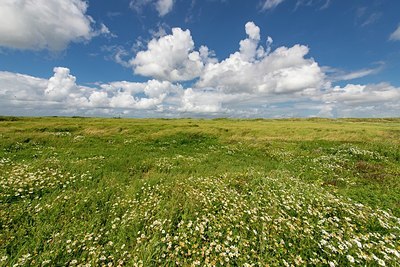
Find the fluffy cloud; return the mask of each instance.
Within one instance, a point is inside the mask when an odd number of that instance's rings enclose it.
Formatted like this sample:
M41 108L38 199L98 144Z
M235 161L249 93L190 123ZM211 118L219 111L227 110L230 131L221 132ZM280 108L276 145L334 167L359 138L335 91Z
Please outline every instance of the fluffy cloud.
M30 76L16 73L6 72L0 72L0 98L5 105L9 102L16 102L21 103L38 100L42 99L43 93L42 91L47 87L48 81L44 79L37 78Z
M54 70L54 75L49 79L44 79L16 73L4 72L0 72L0 95L5 106L12 106L25 108L27 107L47 109L51 109L55 107L59 107L63 108L68 107L82 108L88 104L87 95L91 93L92 89L87 87L77 85L75 77L71 75L69 69L60 67L56 67Z
M19 49L29 49L34 50L47 49L55 51L59 51L65 49L70 42L89 40L94 36L101 34L110 34L108 28L104 25L97 31L93 29L91 25L94 21L90 16L86 15L87 3L81 0L4 0L0 2L0 46Z
M189 30L183 30L179 28L172 28L172 34L161 37L158 39L155 38L150 41L147 46L147 50L139 52L130 62L134 70L135 74L151 77L161 80L174 81L185 81L194 79L200 75L204 65L200 52L194 50L194 44Z
M109 93L109 102L111 108L119 108L142 109L154 109L159 107L164 101L168 103L168 97L172 97L177 94L181 94L183 90L180 85L175 85L167 81L150 80L144 83L126 82L128 81L114 82L107 84L102 84L100 87Z
M258 47L258 43L259 43L260 39L260 30L258 26L256 26L253 22L249 22L245 24L245 29L247 36L248 34L248 38L241 41L240 42L240 52L241 58L245 61L254 61L256 57L262 57L264 53L264 50L262 46Z
M76 77L70 75L70 71L68 68L56 67L54 70L54 76L49 79L47 86L44 92L47 97L52 100L61 101L69 96L73 91L77 91L78 88L76 84Z
M95 107L107 108L108 107L110 102L107 92L101 91L95 91L91 93L88 99L89 103L91 103L92 106Z
M390 40L400 40L400 24L395 31L390 35Z
M213 57L213 53L205 46L200 47L199 52L195 50L194 42L189 31L178 28L172 28L172 34L152 39L147 45L147 49L139 52L130 62L135 74L173 82L180 81L190 81L199 77L199 81L195 84L195 88L214 88L226 93L259 93L266 94L295 92L323 87L324 81L324 74L316 62L310 58L305 58L309 50L306 46L296 45L290 48L281 47L270 53L271 49L272 38L268 36L266 48L260 44L261 39L260 28L251 21L245 24L245 31L248 37L239 43L239 50L220 62Z
M332 103L339 103L347 105L354 106L368 104L368 105L375 104L387 103L392 102L396 102L400 101L400 89L386 83L379 83L381 84L357 85L353 84L349 84L343 87L336 86L329 92L322 97L326 102Z
M264 104L268 101L266 98L247 93L227 93L214 88L189 88L184 90L180 97L180 104L177 111L194 114L206 114L220 116L222 115L227 116L240 116L250 109L252 107L256 107Z
M272 40L269 36L266 49L260 45L260 29L252 22L245 24L245 29L248 37L240 42L240 46L239 51L232 54L226 59L220 62L212 63L207 64L204 69L197 84L198 87L208 87L217 88L224 92L232 92L230 93L245 92L259 94L290 93L319 88L323 87L325 83L325 75L317 63L311 58L305 58L309 51L308 47L300 45L296 45L290 48L284 47L280 47L271 53L269 46Z
M181 100L181 106L178 110L182 112L197 113L208 113L206 114L215 113L220 113L226 111L222 106L222 104L225 100L225 96L223 93L212 90L198 90L190 88L185 90Z
M150 4L154 6L154 7L157 11L160 17L162 17L172 11L174 4L174 0L132 0L130 3L130 8L134 9L135 11L140 12L142 11L143 7Z
M0 112L4 111L10 107L24 109L27 107L41 109L50 112L58 112L58 110L70 111L71 109L85 111L85 110L101 108L110 110L114 109L141 110L156 110L162 108L162 104L174 104L174 96L183 94L183 88L179 85L175 85L165 81L150 80L143 83L139 83L123 81L101 84L97 87L87 87L76 84L76 78L70 74L69 68L56 67L54 70L54 75L48 80L20 74L7 72L0 72L0 107Z
M320 109L318 116L333 117L392 117L400 113L400 88L391 85L387 83L380 83L378 84L369 84L365 85L355 84L348 84L342 87L340 86L336 86L311 97Z

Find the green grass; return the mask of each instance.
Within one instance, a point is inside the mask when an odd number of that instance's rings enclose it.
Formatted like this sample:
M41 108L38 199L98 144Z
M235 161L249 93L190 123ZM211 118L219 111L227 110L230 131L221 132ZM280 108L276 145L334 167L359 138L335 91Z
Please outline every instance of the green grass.
M400 119L357 119L229 120L225 119L205 120L61 118L34 118L0 117L0 266L162 266L330 266L400 266Z

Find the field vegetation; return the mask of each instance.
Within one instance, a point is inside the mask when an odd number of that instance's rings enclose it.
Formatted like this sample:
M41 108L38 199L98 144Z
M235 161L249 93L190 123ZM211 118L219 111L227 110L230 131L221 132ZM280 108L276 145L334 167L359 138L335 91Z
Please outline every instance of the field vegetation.
M286 120L178 119L32 118L0 117L0 266L400 266L400 119L298 119Z

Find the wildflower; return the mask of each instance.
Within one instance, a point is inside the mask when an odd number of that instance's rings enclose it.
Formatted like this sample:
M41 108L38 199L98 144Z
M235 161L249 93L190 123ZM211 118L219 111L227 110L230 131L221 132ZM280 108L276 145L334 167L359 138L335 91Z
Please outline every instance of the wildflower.
M354 257L350 256L352 255L348 255L346 256L349 262L354 263L355 262Z
M301 256L297 255L299 256L296 256L295 261L296 265L300 265L305 262L303 260L301 257Z
M359 241L355 239L354 241L361 250L362 246L361 242L359 242Z
M382 259L378 259L378 264L381 266L386 266L384 261Z
M50 260L45 260L42 262L42 266L44 266L50 263L52 261Z

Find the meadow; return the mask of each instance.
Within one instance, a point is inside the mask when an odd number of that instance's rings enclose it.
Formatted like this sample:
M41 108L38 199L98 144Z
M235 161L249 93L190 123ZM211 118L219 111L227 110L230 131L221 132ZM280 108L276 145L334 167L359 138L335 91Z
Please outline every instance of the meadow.
M290 120L174 119L34 118L0 117L0 266L400 266L400 119L294 119Z

